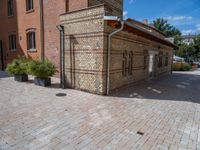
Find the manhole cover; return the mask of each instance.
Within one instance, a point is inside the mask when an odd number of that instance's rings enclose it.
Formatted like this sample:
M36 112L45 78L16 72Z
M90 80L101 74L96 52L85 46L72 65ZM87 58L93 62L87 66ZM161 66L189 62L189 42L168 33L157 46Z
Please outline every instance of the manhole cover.
M63 93L57 93L56 96L59 97L64 97L68 95L64 93Z
M138 130L137 134L142 135L144 135L144 133L139 131Z

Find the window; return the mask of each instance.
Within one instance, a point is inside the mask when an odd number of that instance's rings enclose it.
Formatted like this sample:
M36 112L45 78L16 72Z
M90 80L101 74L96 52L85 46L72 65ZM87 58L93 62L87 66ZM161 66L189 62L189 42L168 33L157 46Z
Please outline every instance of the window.
M27 35L27 49L30 50L35 50L36 48L35 34L35 32L31 31L32 32L28 32Z
M165 66L168 66L169 62L169 53L166 53L165 60Z
M146 70L147 66L148 53L148 51L146 49L144 52L144 68L142 69Z
M126 51L125 50L123 54L122 69L122 74L123 76L132 75L133 73L133 53L131 50L129 53Z
M70 11L69 10L69 0L66 0L66 12Z
M131 50L129 53L128 66L128 75L132 75L133 67L133 52Z
M7 3L8 12L8 16L13 16L14 14L14 0L8 0Z
M9 37L9 49L12 51L16 51L16 47L17 49L16 44L16 34L10 34Z
M125 51L123 52L123 56L122 69L122 75L125 76L126 76L126 72L127 60L127 51Z
M147 56L144 56L144 70L146 70L147 66Z
M164 53L160 52L158 58L158 66L160 69L163 65L163 54Z
M26 0L26 11L29 11L34 9L33 0Z

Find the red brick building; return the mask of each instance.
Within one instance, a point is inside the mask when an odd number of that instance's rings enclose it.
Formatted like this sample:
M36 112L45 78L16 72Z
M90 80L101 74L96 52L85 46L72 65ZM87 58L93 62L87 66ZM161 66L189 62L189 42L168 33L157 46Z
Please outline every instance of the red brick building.
M71 11L78 10L85 8L102 3L111 3L107 0L102 1L96 0L61 0L57 1L53 0L1 0L0 3L0 65L0 69L2 69L14 58L18 55L24 55L30 58L37 59L41 59L46 58L52 61L59 67L59 59L60 55L59 53L60 49L60 45L59 32L56 26L60 24L60 20L59 18L60 14ZM121 12L124 10L120 10Z
M61 0L57 1L51 0L34 0L1 0L0 3L0 64L0 69L3 69L12 59L17 57L17 55L24 55L29 58L40 59L47 58L54 62L59 67L59 51L60 47L59 36L59 32L56 27L59 23L59 15L69 10L74 10L87 6L85 1L80 3L79 1L78 6L74 3L78 1L66 0ZM70 5L68 4L70 1Z

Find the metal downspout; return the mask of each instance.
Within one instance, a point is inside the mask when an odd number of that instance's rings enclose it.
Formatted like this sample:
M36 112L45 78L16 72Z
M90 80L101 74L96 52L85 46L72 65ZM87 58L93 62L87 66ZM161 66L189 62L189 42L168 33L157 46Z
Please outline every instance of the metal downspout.
M41 41L40 39L41 43L41 60L44 60L45 58L45 53L44 50L45 52L44 39L44 12L43 8L44 10L43 5L43 0L39 0L40 10L40 37Z
M65 47L64 43L65 45L64 40L65 42L64 35L65 31L64 30L64 26L61 25L57 26L57 27L60 32L60 87L63 89L67 88L65 86Z
M113 36L124 29L124 26L125 22L123 21L121 21L121 28L113 32L108 35L108 48L107 63L107 88L106 95L109 95L110 89L110 60L111 46L111 42L112 38L111 40L112 36Z

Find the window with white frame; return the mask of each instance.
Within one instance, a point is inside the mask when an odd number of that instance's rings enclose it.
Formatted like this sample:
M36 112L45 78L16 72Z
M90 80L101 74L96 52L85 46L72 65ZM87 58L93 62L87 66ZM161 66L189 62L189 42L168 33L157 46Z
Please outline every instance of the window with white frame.
M31 50L35 50L36 49L36 45L35 32L33 31L29 32L27 34L27 49L31 51Z

